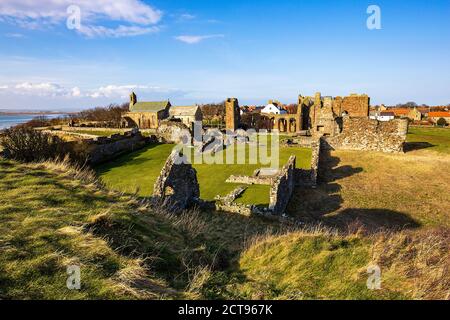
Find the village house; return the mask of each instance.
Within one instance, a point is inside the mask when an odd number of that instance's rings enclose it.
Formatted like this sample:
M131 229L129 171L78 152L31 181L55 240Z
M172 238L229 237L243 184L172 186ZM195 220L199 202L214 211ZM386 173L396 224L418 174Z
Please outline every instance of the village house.
M437 112L429 112L428 115L428 119L432 121L433 123L437 123L439 119L443 118L446 121L447 125L450 124L450 112L446 111L441 111Z
M417 107L413 107L415 108L410 108L410 109L407 115L408 118L413 121L421 121L422 119L422 114L418 109Z
M409 108L390 108L386 111L393 112L395 115L395 117L400 118L408 118L408 115L410 111Z
M384 122L390 121L395 119L395 115L393 112L385 111L379 112L377 111L369 116L370 119L372 119Z
M269 100L269 102L261 111L262 114L273 114L278 115L283 114L287 114L287 111L282 108L281 103L280 103L277 101L275 101Z

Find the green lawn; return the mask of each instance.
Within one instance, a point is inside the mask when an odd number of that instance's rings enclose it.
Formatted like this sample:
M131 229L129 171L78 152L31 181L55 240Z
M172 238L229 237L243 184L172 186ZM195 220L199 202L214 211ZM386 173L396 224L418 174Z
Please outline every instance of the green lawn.
M444 128L434 128L410 127L407 139L407 142L412 144L418 148L425 148L428 150L433 150L441 153L450 154L450 129Z
M126 192L134 192L139 189L139 195L144 196L152 195L154 183L159 175L160 171L172 149L174 145L153 145L140 151L125 156L97 168L98 172L107 186ZM258 164L215 164L211 165L207 164L195 164L194 167L197 171L198 178L200 185L202 199L209 200L213 200L216 195L226 195L239 185L237 184L224 183L230 175L252 175L255 170L265 166ZM250 186L237 202L249 204L267 205L269 201L269 186ZM284 165L288 160L291 155L297 155L297 168L310 168L311 150L306 148L280 148L280 166ZM226 156L226 150L223 155Z

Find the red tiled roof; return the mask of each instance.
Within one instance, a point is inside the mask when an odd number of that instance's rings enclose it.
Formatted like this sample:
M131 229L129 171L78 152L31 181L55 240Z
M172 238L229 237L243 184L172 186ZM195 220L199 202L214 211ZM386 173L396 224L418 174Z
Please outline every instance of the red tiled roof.
M450 117L450 112L429 112L428 115L429 118L443 118Z
M388 108L389 112L394 112L395 115L406 115L408 114L410 110L405 108L400 108L402 109L398 108L400 109L389 109Z

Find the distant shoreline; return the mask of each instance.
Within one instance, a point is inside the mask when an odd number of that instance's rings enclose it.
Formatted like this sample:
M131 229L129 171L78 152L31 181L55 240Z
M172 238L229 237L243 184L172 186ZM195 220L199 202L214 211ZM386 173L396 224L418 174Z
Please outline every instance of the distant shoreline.
M0 111L0 115L37 115L35 116L43 115L41 116L50 115L62 114L67 115L75 114L78 112L71 112L51 111L47 112L43 111L39 112L27 111L19 112L21 111Z

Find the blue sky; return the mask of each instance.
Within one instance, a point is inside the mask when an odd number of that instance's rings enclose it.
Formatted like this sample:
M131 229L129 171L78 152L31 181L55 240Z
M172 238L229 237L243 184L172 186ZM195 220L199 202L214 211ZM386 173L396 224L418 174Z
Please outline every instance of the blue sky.
M372 98L372 103L394 104L409 101L431 104L450 104L450 0L407 1L307 0L272 1L148 0L95 1L81 0L1 0L0 8L0 109L79 109L125 101L129 92L134 89L141 100L170 99L175 105L220 101L231 96L239 98L241 104L261 104L273 98L289 103L295 102L298 94L312 95L317 91L333 96L367 92ZM369 30L365 24L369 16L366 11L369 5L377 5L381 10L381 30ZM66 25L68 6L76 4L81 12L81 28L70 30Z

